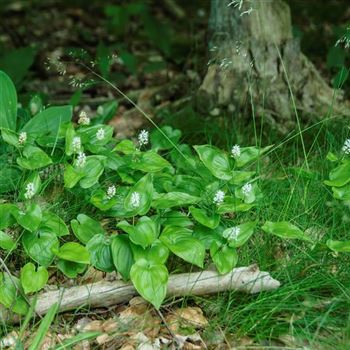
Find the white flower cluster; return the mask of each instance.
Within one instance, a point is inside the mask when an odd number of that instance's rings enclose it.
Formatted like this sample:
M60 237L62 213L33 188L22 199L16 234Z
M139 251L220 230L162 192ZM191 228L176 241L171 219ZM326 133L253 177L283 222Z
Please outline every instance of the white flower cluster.
M81 168L85 166L86 162L86 157L85 153L81 152L79 152L78 155L76 162L76 165Z
M350 139L346 139L342 148L342 150L345 154L349 155L350 153Z
M240 228L236 226L230 229L224 231L223 236L225 238L229 240L236 240L238 236L240 233Z
M72 145L73 151L74 152L76 153L80 151L81 147L81 140L79 136L75 136L72 141Z
M100 128L96 133L96 138L100 141L104 139L105 137L105 132L103 128Z
M149 132L145 130L143 130L139 133L138 137L138 141L141 147L143 145L147 145L149 141Z
M236 158L240 157L241 153L241 150L239 145L234 145L231 150L231 153L232 157Z
M217 205L221 204L224 200L225 196L225 194L222 190L218 190L215 194L213 199L213 203Z
M242 188L242 193L246 196L250 194L252 190L252 185L249 183L245 184Z
M90 119L87 115L85 111L81 111L79 115L79 117L78 124L83 125L89 125L90 123Z
M108 199L112 199L115 196L116 192L116 187L113 185L112 185L108 187L107 192L107 197Z
M26 185L26 191L24 195L25 198L27 199L31 199L35 194L35 189L34 184L35 183L31 182Z
M18 141L20 145L22 145L26 142L27 138L27 133L25 132L21 132L19 135Z
M131 206L135 208L139 207L140 205L140 194L137 192L133 192L131 195Z

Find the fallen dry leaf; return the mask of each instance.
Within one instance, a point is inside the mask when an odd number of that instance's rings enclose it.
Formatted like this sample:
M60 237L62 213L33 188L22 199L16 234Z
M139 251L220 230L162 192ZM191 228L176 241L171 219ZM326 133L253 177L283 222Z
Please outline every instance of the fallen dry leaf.
M186 308L182 308L175 310L175 315L176 315L196 328L204 328L208 325L208 321L207 320L203 314L203 311L198 307L188 307Z

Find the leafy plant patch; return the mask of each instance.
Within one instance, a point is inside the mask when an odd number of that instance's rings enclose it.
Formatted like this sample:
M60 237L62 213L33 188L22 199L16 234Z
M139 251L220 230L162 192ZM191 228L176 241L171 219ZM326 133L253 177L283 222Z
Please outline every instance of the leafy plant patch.
M137 141L114 139L112 126L95 123L82 112L77 123L72 123L72 109L69 105L38 110L25 124L20 121L15 88L10 78L0 71L0 87L6 94L1 94L0 113L1 141L6 161L4 167L16 169L20 176L18 189L7 189L8 199L0 204L0 249L6 252L6 260L24 251L25 256L17 260L19 277L5 273L0 274L0 302L17 313L25 314L28 307L24 295L41 291L48 279L48 269L72 279L85 272L90 265L104 272L118 271L124 280L130 279L139 293L158 309L166 296L169 261L182 261L201 269L213 261L219 273L224 274L232 270L239 261L239 249L260 231L259 226L265 232L282 238L312 241L301 229L288 222L258 222L256 212L263 199L255 169L260 159L271 147L241 147L237 145L227 152L209 144L191 147L181 143L181 132L168 127L155 130L149 135L148 131L142 130ZM60 194L75 198L78 207L74 215L60 216L56 210L57 206L46 201L54 186L59 186ZM349 166L345 161L330 176L331 185L338 189L348 185L347 174ZM46 176L53 168L63 172L62 183L53 175L49 181ZM331 244L331 250L338 245Z

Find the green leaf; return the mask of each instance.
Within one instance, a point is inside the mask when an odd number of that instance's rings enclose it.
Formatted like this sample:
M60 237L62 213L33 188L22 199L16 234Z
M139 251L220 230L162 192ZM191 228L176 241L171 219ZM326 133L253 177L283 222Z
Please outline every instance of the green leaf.
M186 193L180 192L169 192L171 193L167 193L157 194L154 199L152 203L152 207L158 209L166 209L179 206L186 206L192 204L197 204L201 199L198 197L193 196Z
M17 96L15 87L13 83L8 75L2 71L0 71L0 128L5 128L14 131L16 130L17 110Z
M42 230L40 230L35 233L29 232L25 232L22 237L22 244L27 254L35 261L40 265L45 267L49 267L53 260L55 256L51 249L58 249L59 243L57 236L53 233Z
M120 273L124 280L128 280L130 276L130 270L134 262L132 249L131 248L131 244L127 235L118 235L112 238L111 248L113 259L114 264L118 272Z
M19 136L15 131L8 129L2 128L1 131L1 135L3 140L7 143L17 148L21 147L18 140Z
M336 252L345 252L350 253L350 241L340 241L334 240L328 239L330 240L327 240L326 244L328 247L330 249Z
M227 238L229 242L229 246L235 248L237 248L243 245L247 242L254 232L254 230L256 226L256 222L247 222L243 224L228 228L223 231L223 237ZM238 229L238 233L234 234L236 233Z
M215 241L219 243L224 243L224 240L222 236L222 230L223 230L222 226L219 226L215 229L210 229L207 227L200 225L196 225L194 228L193 238L194 237L196 238L204 245L205 249L210 249L211 245Z
M72 166L69 164L67 164L65 168L64 175L64 186L67 188L72 188L83 178L85 174L80 168L76 168Z
M0 230L0 248L4 249L5 250L11 250L15 249L17 245L14 239L10 236L4 232Z
M79 183L81 187L85 189L91 187L97 183L104 170L104 165L101 156L89 156L87 157L86 158L86 163L82 170L84 174L83 178L81 179Z
M223 180L232 180L232 171L228 156L227 154L213 146L207 145L202 145L200 146L194 146L195 149L201 160L207 169L216 177Z
M161 126L161 131L157 129L156 129L151 133L150 138L152 146L152 149L159 150L166 150L174 148L173 144L177 145L181 137L181 131L177 129L174 129L170 126L163 126L162 128ZM166 134L167 138L163 135ZM168 140L169 138L171 142Z
M329 180L324 181L325 184L329 186L337 187L341 187L345 185L350 182L350 161L347 161L332 170L329 175Z
M102 234L104 236L105 232L101 224L97 221L84 214L80 214L77 216L77 220L72 220L71 222L71 226L74 234L81 242L85 244L95 235Z
M244 147L240 148L240 156L236 157L234 157L235 161L235 165L240 168L256 160L262 155L272 148L274 146L272 145L263 148L253 147Z
M72 115L72 106L68 105L66 106L60 106L50 107L37 114L27 122L21 131L25 131L29 135L37 139L37 142L42 146L53 146L57 142L58 134L59 136L60 125L71 121Z
M0 303L14 312L19 314L24 315L28 312L29 306L21 295L20 292L20 284L19 280L15 276L11 276L6 273L0 272Z
M290 223L285 221L279 222L274 222L266 221L262 228L264 232L275 235L281 238L290 239L298 239L310 242L313 242L311 238L309 237L301 230L296 226Z
M30 346L27 350L35 350L40 349L43 342L48 332L57 312L58 312L58 303L54 303L49 309L47 313L40 323L40 325Z
M140 157L136 157L132 159L132 161L130 165L132 169L139 170L143 172L149 173L162 171L163 169L171 167L171 165L169 162L154 151L149 151L147 152L141 153Z
M7 50L9 49L4 50L1 54L0 61L0 68L8 74L16 85L17 87L21 87L23 80L27 74L32 64L33 64L36 53L36 49L30 46L25 47L20 47L15 49ZM0 91L2 91L1 87Z
M230 184L239 185L241 185L247 183L250 178L255 175L255 172L253 171L233 171L232 174L232 180L230 180Z
M66 260L60 259L59 259L57 263L58 268L63 274L69 278L75 278L86 270L87 265Z
M18 224L24 228L29 231L34 231L38 229L42 220L42 212L40 206L36 204L32 203L27 205L25 211L19 210L21 209L16 208L12 213L16 219Z
M45 211L43 212L42 221L39 227L47 231L50 231L54 233L59 237L69 235L69 231L68 228L62 219L57 215L49 211Z
M256 183L252 183L252 184L247 183L241 187L235 189L235 196L240 199L241 199L247 204L252 204L256 199L260 192L258 187ZM251 186L251 188L246 194L244 190L245 186Z
M350 184L347 184L347 185L340 187L332 187L333 195L333 197L337 199L346 201L350 200Z
M0 230L11 226L16 222L15 218L13 215L13 213L18 211L18 209L14 204L10 204L6 203L7 204L0 204Z
M108 123L116 114L116 113L118 106L118 102L114 100L105 103L102 105L98 106L97 111L97 115L90 121L94 124L108 124Z
M100 189L96 191L95 191L91 197L90 200L91 204L92 204L99 209L103 211L109 210L110 209L115 205L117 204L118 200L116 197L110 198L109 199L105 190Z
M167 212L163 214L161 218L161 222L163 226L171 226L186 227L193 226L193 222L190 220L186 214L180 211L167 211Z
M38 147L32 146L27 144L24 148L23 153L23 157L18 157L17 160L18 165L25 169L33 170L41 168L46 166L52 164L52 160L51 159L43 150Z
M205 248L203 244L196 238L192 237L192 231L188 229L180 227L166 226L162 232L160 239L167 247L171 251L176 255L186 261L190 263L198 266L203 267L204 258L205 252Z
M131 269L130 274L131 279L136 289L141 296L148 301L153 304L156 309L159 309L166 295L168 276L168 272L167 268L163 265L159 264L153 264L144 259L141 259L134 263Z
M118 224L117 227L119 227L129 234L129 238L134 244L142 246L144 249L152 244L157 238L159 234L159 225L154 221L150 218L146 216L141 217L135 226L130 225L124 221Z
M36 292L42 289L46 284L48 280L49 276L48 272L45 267L40 266L36 271L35 265L32 263L28 263L22 267L20 275L20 279L23 289L26 294Z
M81 264L89 264L90 262L90 255L86 248L78 243L74 242L68 242L64 244L59 248L60 249L54 248L52 251L61 259Z
M129 191L124 201L124 206L126 210L131 212L135 215L142 215L146 214L149 210L151 206L153 193L153 179L151 174L147 174L140 179ZM132 200L135 193L139 195L139 204L137 207Z
M169 249L158 239L153 242L151 247L149 249L146 256L147 260L155 264L165 264L169 256Z
M196 208L192 206L189 209L189 210L194 219L201 224L207 227L214 229L219 225L220 221L220 217L218 214L208 215L207 211L204 209Z
M90 149L88 145L103 146L107 144L107 143L111 141L113 134L113 127L107 125L99 124L100 125L95 125L87 127L82 127L77 130L77 134L81 137L82 143L87 146L88 149ZM98 133L101 132L101 137L103 132L104 137L101 139L98 138Z
M254 204L243 203L242 201L236 198L229 196L225 196L224 202L219 205L217 209L218 214L222 214L240 212L245 212L249 210L253 207L254 207Z
M136 148L134 144L131 140L126 139L121 141L115 146L116 147L112 150L115 151L120 152L126 155L133 154L136 150Z
M223 245L215 241L211 244L210 250L210 254L213 261L217 269L220 274L225 274L231 271L236 265L238 260L238 256L235 248L230 247L226 245Z
M107 272L112 272L114 269L110 240L105 235L99 234L92 237L87 244L86 247L90 255L91 266L92 265L98 269Z

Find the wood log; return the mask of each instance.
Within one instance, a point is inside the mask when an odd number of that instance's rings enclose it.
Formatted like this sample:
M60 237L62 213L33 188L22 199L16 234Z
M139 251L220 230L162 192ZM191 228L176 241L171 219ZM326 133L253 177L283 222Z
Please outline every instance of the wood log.
M167 297L199 295L206 295L225 291L234 290L253 294L263 291L274 290L280 286L280 282L272 278L268 272L260 271L256 265L236 268L226 275L220 275L215 271L206 270L200 272L176 274L169 277L167 292ZM54 303L59 302L59 312L72 310L83 307L107 307L128 301L134 296L138 294L132 283L127 283L119 280L111 282L105 281L51 291L42 293L38 298L35 310L36 314L40 315L44 315ZM8 317L6 323L12 323L18 321L12 317ZM1 319L5 320L6 318L3 312Z

